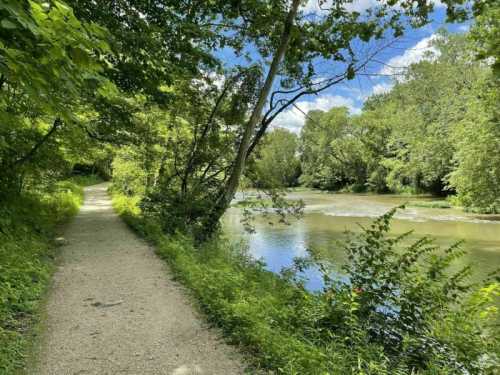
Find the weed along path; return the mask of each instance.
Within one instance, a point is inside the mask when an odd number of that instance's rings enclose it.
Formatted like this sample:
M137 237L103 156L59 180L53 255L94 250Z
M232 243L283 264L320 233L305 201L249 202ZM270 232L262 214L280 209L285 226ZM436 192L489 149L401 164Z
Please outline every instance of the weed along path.
M114 212L104 183L86 188L84 205L78 215L65 232L66 244L62 247L61 264L54 277L54 283L47 301L45 331L38 353L38 365L29 373L39 375L135 374L182 375L193 374L202 375L241 374L245 372L240 357L233 348L225 344L214 330L208 328L198 316L180 287L172 281L168 270L147 244L138 238Z

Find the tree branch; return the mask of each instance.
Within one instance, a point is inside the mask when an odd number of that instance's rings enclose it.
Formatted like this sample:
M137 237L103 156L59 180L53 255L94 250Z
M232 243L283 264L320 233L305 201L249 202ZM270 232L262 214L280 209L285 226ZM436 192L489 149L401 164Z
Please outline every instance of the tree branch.
M188 160L184 175L182 179L181 189L184 194L187 188L188 179L190 175L193 171L195 167L196 154L201 144L205 142L206 137L215 119L216 114L219 111L224 99L232 87L237 81L245 72L240 72L225 83L222 91L217 98L213 108L204 127L199 140L195 137L192 144L190 156Z
M23 164L33 158L33 157L41 146L47 141L62 124L62 121L58 116L54 121L49 131L34 145L28 153L19 159L13 162L11 166L17 166Z
M348 71L338 75L312 84L312 86L322 85L317 89L309 88L298 93L304 86L300 86L299 88L286 91L276 91L270 96L274 101L274 95L281 93L286 94L298 92L295 96L288 100L278 100L275 106L271 105L270 109L266 112L261 121L261 124L248 149L246 157L248 158L265 133L272 122L279 114L292 105L302 96L307 95L317 94L344 80L348 77ZM374 61L374 57L397 41L397 38L377 49L366 58L364 62L353 68L354 74L361 74L360 71L365 68L370 62ZM283 102L284 103L280 108L275 111L276 106Z
M279 114L292 105L302 96L307 95L316 94L344 80L347 75L347 72L338 77L337 79L333 79L326 85L320 88L312 90L306 90L299 93L289 100L288 100L277 110L269 117L268 117L272 109L269 110L264 116L261 122L261 125L256 133L247 153L247 159L253 151L265 133L272 122Z

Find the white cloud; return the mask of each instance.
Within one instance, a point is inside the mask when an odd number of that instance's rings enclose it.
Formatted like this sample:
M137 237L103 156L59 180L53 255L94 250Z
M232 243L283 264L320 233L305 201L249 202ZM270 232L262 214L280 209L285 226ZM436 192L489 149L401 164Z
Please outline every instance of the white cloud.
M439 52L432 44L432 43L438 36L434 34L429 37L424 38L412 47L407 49L403 54L395 56L388 60L379 72L381 74L385 74L389 75L400 74L404 72L406 68L412 64L417 63L423 60L431 60L437 56Z
M218 90L221 90L224 86L226 78L222 75L215 72L204 72L204 77L199 79L193 79L191 82L195 85L199 87L200 89L205 90L211 89L213 84Z
M321 11L318 1L319 0L308 0L308 2L303 5L302 10L306 13L317 13Z
M345 6L346 10L350 11L351 12L357 12L362 13L371 8L376 7L380 3L376 0L356 0L351 3L347 3Z
M434 7L437 8L441 8L446 7L446 4L442 2L439 0L434 0L433 3L434 3Z
M328 9L332 7L333 0L326 0L320 7L319 0L308 0L308 2L303 6L303 10L306 14L311 13L319 14L326 13ZM361 13L370 8L378 4L378 0L355 0L351 3L345 4L346 9L350 11L356 11Z
M371 8L384 4L385 0L354 0L350 3L346 3L345 8L349 11L362 13ZM306 14L311 13L319 14L324 13L332 6L334 0L325 0L320 7L319 0L308 0L303 7L303 10ZM431 0L435 8L440 8L446 5L439 0ZM397 4L394 8L400 8Z
M373 94L377 95L378 94L382 94L391 91L392 87L393 87L393 83L380 83L375 85L374 85L372 89Z
M273 127L280 127L285 128L295 133L299 133L304 124L306 119L304 114L302 112L307 113L312 110L317 110L328 111L330 108L344 106L350 109L350 113L359 113L360 109L356 107L354 101L350 98L337 95L323 95L312 101L300 101L295 103L300 110L294 107L283 112L274 120Z

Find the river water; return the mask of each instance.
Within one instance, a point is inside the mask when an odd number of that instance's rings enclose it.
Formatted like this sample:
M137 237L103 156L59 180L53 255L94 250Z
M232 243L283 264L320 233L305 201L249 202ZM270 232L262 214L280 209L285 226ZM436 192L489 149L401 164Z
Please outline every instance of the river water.
M244 234L241 222L241 209L234 207L229 210L224 219L224 228L229 237L236 241L242 240L248 243L250 253L255 257L263 260L270 271L277 272L292 264L294 258L306 255L306 249L311 248L318 250L334 262L340 272L340 267L345 260L345 253L342 247L342 241L345 237L345 230L360 231L359 225L367 226L376 218L389 210L406 202L425 201L431 198L388 195L335 194L307 190L289 193L289 199L302 199L306 205L303 219L291 221L291 225L276 224L271 225L269 219L257 215L255 222L256 234ZM448 246L460 240L464 240L462 247L468 252L459 262L458 266L469 263L473 265L475 280L479 280L500 266L500 217L491 215L476 215L463 212L457 209L445 209L409 207L396 213L392 226L392 233L399 234L413 230L410 240L419 238L425 235L435 238L436 243L444 247ZM312 290L321 288L321 279L316 271L312 270L306 274L309 279L307 286Z

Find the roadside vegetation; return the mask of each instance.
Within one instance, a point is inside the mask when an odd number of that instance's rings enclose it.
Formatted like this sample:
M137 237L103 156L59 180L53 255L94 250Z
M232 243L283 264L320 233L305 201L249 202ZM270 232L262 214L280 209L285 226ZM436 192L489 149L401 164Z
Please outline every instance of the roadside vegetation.
M57 246L54 240L59 225L63 224L76 214L83 200L83 186L98 182L99 178L91 175L58 182L40 191L29 191L6 203L0 207L0 350L0 372L6 375L18 370L24 366L29 345L33 338L31 329L37 321L38 310L44 293L47 289L53 269L57 253Z

